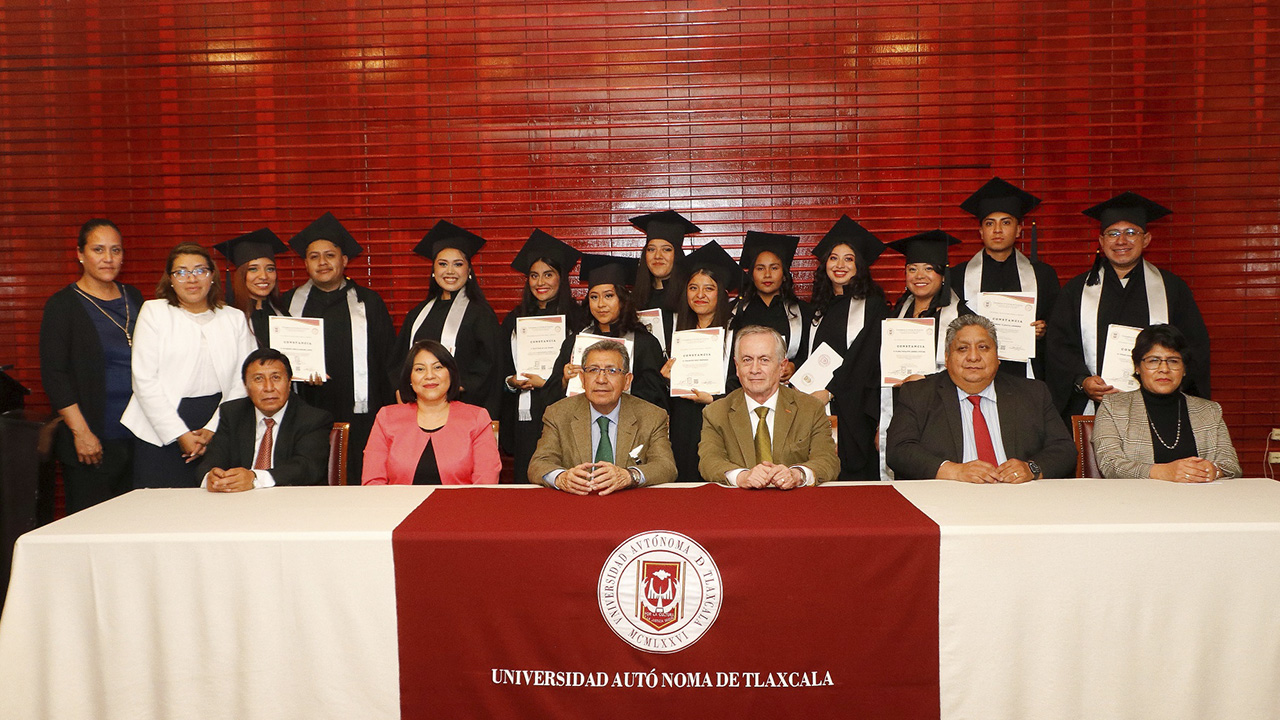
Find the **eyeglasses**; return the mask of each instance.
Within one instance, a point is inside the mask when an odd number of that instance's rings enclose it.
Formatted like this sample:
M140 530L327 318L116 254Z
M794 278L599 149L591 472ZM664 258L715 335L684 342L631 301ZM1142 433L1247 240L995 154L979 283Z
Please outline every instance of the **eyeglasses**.
M1109 238L1115 239L1124 236L1132 239L1144 235L1145 231L1140 229L1132 228L1128 228L1123 230L1115 229L1108 230L1104 232L1104 235Z
M201 267L190 270L186 269L175 270L170 272L171 276L180 280L185 280L190 277L194 277L200 279L210 275L211 271L206 267Z
M1176 357L1162 357L1150 356L1142 359L1141 363L1143 367L1149 370L1157 370L1161 365L1165 365L1169 370L1174 371L1181 369L1183 366L1183 359Z
M627 373L624 368L591 366L581 368L583 374L592 377L601 375L605 375L611 378Z

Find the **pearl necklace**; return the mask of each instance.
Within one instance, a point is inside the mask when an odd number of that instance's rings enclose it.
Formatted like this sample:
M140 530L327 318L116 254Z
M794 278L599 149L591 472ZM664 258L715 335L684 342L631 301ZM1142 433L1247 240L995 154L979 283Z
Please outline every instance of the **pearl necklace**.
M1179 445L1182 425L1182 405L1186 400L1180 396L1179 401L1178 419L1175 438L1172 444L1166 443L1160 435L1153 422L1149 419L1149 425L1152 432L1159 443L1166 449L1172 450Z

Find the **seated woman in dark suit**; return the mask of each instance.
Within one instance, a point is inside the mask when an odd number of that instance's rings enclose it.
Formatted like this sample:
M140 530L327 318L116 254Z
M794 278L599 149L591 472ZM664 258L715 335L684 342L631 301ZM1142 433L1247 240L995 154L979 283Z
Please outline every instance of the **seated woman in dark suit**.
M1106 478L1151 478L1175 482L1208 482L1223 477L1240 476L1241 469L1218 403L1182 393L1187 363L1197 359L1186 357L1189 342L1177 328L1163 324L1149 326L1138 335L1132 354L1141 389L1105 395L1096 415L1092 440L1099 468Z
M386 406L378 412L363 458L362 485L407 484L497 484L501 463L488 412L483 408L458 401L461 378L455 358L436 340L420 340L410 348L401 376L399 396L414 398L411 402Z

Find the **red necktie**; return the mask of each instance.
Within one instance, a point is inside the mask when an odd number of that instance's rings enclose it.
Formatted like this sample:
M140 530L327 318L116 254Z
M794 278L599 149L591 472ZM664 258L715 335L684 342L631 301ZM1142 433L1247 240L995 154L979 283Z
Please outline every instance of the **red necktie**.
M254 464L253 469L262 469L267 470L272 467L273 441L272 436L272 429L275 423L274 419L268 418L264 418L266 429L262 438Z
M994 465L999 465L997 459L989 429L980 407L981 395L970 395L967 399L972 403L973 407L972 419L978 459Z

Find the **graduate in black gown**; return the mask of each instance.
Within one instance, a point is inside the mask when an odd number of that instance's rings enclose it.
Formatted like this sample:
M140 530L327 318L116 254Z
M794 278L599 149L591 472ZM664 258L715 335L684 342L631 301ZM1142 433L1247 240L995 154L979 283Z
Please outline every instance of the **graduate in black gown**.
M1143 252L1151 240L1147 225L1172 211L1133 192L1124 192L1083 212L1100 223L1099 250L1091 270L1068 281L1063 288L1049 325L1047 379L1056 404L1067 418L1075 414L1093 414L1095 405L1105 395L1120 391L1101 378L1109 327L1114 324L1139 329L1162 322L1174 326L1186 337L1189 347L1185 358L1189 371L1184 382L1184 392L1209 399L1210 352L1208 331L1189 287L1180 277L1143 259Z
M679 260L684 256L684 242L687 235L700 232L700 228L674 210L666 210L629 218L631 224L646 233L646 241L636 275L633 296L638 311L660 309L663 323L661 336L656 333L649 322L646 326L660 342L665 353L669 350L674 321L674 312L682 301L680 297L682 283Z
M634 396L666 409L668 401L668 386L660 371L665 361L659 342L639 322L627 283L635 276L637 259L609 255L583 254L580 273L588 289L583 305L590 317L582 332L616 339L625 343L630 340L633 377L629 392ZM571 379L581 373L581 357L573 357L576 335L566 337L557 360L555 376L559 381L559 391L563 397Z
M304 259L309 278L304 284L286 293L282 300L291 316L324 319L325 363L328 377L300 386L299 393L307 403L331 413L337 422L349 422L348 484L357 485L361 482L364 451L377 411L394 400L394 388L386 371L395 338L394 327L385 303L375 291L360 285L345 276L346 266L364 250L331 213L326 213L288 241L290 247Z
M887 246L904 255L906 288L894 305L890 318L934 318L935 343L937 347L935 372L943 369L945 360L945 328L957 317L971 312L967 304L962 301L954 291L952 280L948 276L948 246L959 244L958 239L941 230L933 230L891 242ZM921 379L924 375L913 375L908 380Z
M808 303L799 299L794 292L794 279L790 269L799 240L797 236L750 231L746 234L739 266L749 274L745 289L732 310L731 326L735 332L744 327L756 325L772 328L781 334L787 346L787 364L783 371L782 381L786 381L807 356L808 334L812 319L812 309Z
M703 407L737 388L737 378L730 373L731 333L728 328L729 323L730 293L736 293L740 286L742 274L736 261L715 241L710 241L681 260L680 277L684 278L684 297L676 313L676 330L723 328L725 342L723 352L726 371L725 393L714 395L700 388L687 388L690 392L669 399L670 439L680 481L700 482L698 447L701 435ZM662 374L669 382L672 370L678 360L671 358L663 365Z
M1022 218L1041 203L1039 198L995 176L962 203L959 207L977 218L983 249L968 260L957 264L951 270L953 288L961 300L977 310L976 294L984 292L1021 293L1034 294L1037 298L1035 313L1036 353L1030 364L1033 375L1028 374L1028 363L1006 360L1000 361L1000 371L1023 377L1045 378L1045 334L1059 290L1059 281L1056 271L1049 265L1033 258L1029 259L1014 247L1023 234Z
M887 317L889 309L883 290L871 277L870 267L886 248L883 242L845 214L819 242L812 252L819 262L813 286L812 304L814 313L809 355L825 343L842 356L843 360L825 389L813 393L821 402L830 403L830 412L837 417L838 448L841 466L840 480L879 480L880 476L876 435L880 413L880 351L881 321Z
M542 417L546 407L562 397L560 386L548 371L546 378L536 373L518 374L515 359L517 319L526 317L565 316L566 338L582 328L583 309L573 300L569 285L569 275L580 259L582 253L542 230L534 230L510 265L526 278L521 302L507 314L502 323L501 336L507 346L502 356L504 381L501 406L499 438L502 451L514 458L513 478L516 483L528 482L527 469L542 431Z
M214 247L236 267L230 281L231 293L229 303L242 311L247 318L259 348L270 347L269 318L273 316L287 316L288 312L282 301L278 285L275 256L288 251L288 247L268 228L265 227L218 244Z
M426 233L412 252L433 262L428 296L407 314L400 330L388 370L394 374L402 366L410 347L420 340L436 340L449 350L457 361L461 378L460 401L486 409L492 419L498 419L501 388L503 343L497 317L480 289L471 261L486 241L482 237L441 219Z

